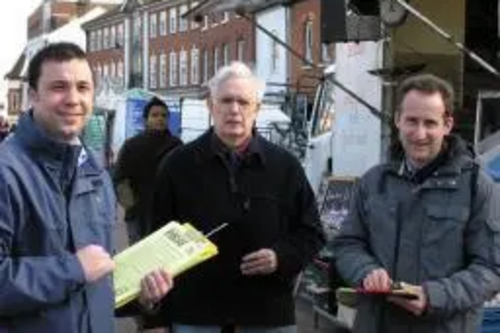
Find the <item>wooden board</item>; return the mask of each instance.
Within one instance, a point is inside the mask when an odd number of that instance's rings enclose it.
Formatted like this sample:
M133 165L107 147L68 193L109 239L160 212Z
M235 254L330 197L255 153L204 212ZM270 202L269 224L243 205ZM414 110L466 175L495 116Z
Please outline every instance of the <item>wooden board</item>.
M320 204L320 217L327 233L336 233L340 228L349 211L350 200L356 183L356 178L330 177L327 181L326 188L324 191L323 197Z

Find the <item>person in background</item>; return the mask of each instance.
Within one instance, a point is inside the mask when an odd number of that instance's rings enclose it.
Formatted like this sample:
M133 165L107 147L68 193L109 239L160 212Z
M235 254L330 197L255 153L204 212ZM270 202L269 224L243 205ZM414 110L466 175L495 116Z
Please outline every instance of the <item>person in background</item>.
M268 141L257 133L254 126L260 107L263 85L244 63L236 62L220 69L210 83L210 97L208 105L214 126L197 139L177 149L164 159L159 167L155 197L153 203L154 229L159 228L169 221L189 222L202 233L207 234L223 225L228 225L209 237L218 246L219 254L212 259L177 277L176 287L167 297L161 310L166 324L172 322L172 333L215 333L233 331L259 333L296 333L293 287L296 276L323 246L325 241L313 193L300 163L291 153Z
M79 47L71 43L49 44L33 57L28 66L29 95L32 107L20 117L17 129L0 147L0 332L19 333L114 333L114 298L111 273L114 269L112 235L116 218L116 201L110 178L81 143L79 136L93 109L94 84L91 70L85 54ZM149 309L172 288L171 276L162 270L156 270L144 277L141 284L140 304Z
M171 134L168 128L169 112L168 106L157 97L153 97L144 108L143 117L145 124L145 130L126 141L120 150L115 168L114 179L119 202L126 210L125 220L127 227L130 243L135 243L146 235L151 230L148 224L149 210L152 204L156 171L161 158L175 148L181 145L182 141Z
M394 297L363 296L358 302L353 332L393 333L418 332L433 333L480 332L483 303L500 291L500 194L498 186L480 169L472 151L462 139L452 134L454 93L449 83L435 76L427 74L408 78L399 88L395 124L399 134L401 153L393 162L375 166L362 177L353 198L349 214L333 244L334 262L342 278L351 285L375 292L386 292L401 284L417 296L411 300Z
M10 133L10 128L8 120L5 116L1 115L0 116L0 142L2 142Z

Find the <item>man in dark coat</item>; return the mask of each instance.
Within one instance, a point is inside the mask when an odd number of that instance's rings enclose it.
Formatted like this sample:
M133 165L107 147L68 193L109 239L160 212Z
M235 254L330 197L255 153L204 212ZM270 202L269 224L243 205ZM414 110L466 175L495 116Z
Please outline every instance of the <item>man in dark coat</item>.
M349 214L333 246L336 266L344 279L352 285L376 293L390 291L396 281L406 283L406 288L417 296L411 300L394 297L364 296L359 299L353 332L366 333L475 333L480 331L483 303L500 291L500 191L490 178L480 170L472 152L458 136L449 135L453 125L453 90L446 81L431 75L422 75L407 79L400 87L396 123L403 152L401 159L374 167L363 176L355 193Z
M134 243L146 235L151 230L147 223L153 195L155 176L160 159L173 149L182 144L181 140L171 134L168 128L169 109L167 105L157 97L153 97L144 108L143 117L145 124L145 130L126 141L120 151L115 169L114 178L119 201L126 210L125 219L127 226L130 243Z
M208 233L222 225L228 225L210 237L220 250L217 256L179 276L172 294L168 296L163 310L165 320L171 319L173 333L216 332L235 329L239 332L296 332L293 291L294 279L324 244L324 237L313 193L299 161L290 153L266 140L253 129L260 105L261 83L243 63L234 63L221 69L211 81L209 107L214 126L199 138L171 153L160 165L153 212L157 228L172 220L191 223L203 233Z

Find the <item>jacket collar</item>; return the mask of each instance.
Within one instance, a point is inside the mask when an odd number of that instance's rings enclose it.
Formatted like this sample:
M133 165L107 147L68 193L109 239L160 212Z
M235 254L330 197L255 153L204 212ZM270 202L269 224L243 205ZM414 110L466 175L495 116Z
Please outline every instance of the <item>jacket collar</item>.
M212 127L199 138L201 145L199 153L203 158L208 160L210 159L224 157L232 151L217 137ZM242 158L245 160L255 160L264 166L265 162L265 157L263 151L263 138L254 129L253 135Z

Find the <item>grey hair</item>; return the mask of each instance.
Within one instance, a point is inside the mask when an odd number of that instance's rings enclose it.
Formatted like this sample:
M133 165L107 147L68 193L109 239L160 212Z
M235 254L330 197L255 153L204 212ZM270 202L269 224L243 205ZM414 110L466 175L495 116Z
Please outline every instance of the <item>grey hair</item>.
M243 62L235 61L230 64L219 69L215 75L209 80L208 85L210 91L210 95L213 97L217 96L218 90L222 84L231 79L249 79L254 85L256 94L257 102L261 102L263 98L265 90L265 83L257 77L247 65Z

